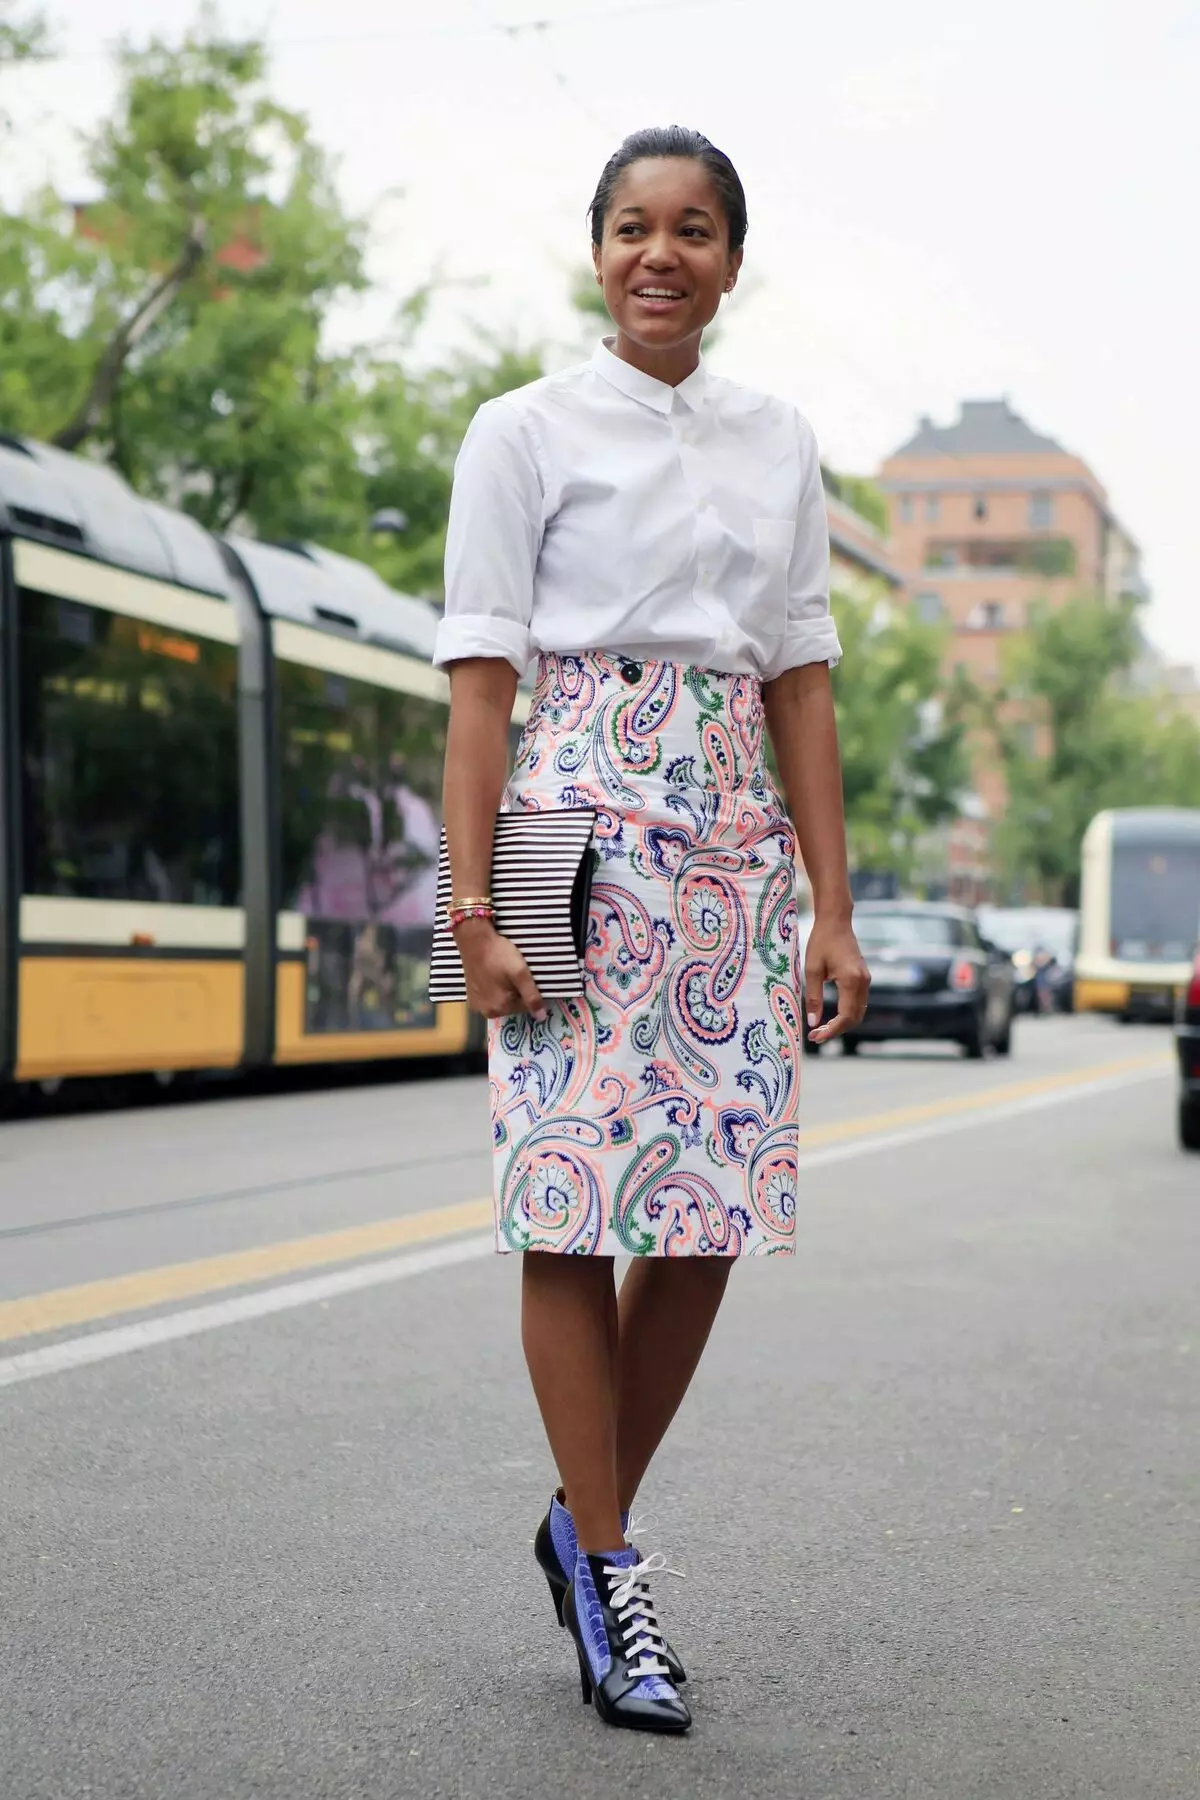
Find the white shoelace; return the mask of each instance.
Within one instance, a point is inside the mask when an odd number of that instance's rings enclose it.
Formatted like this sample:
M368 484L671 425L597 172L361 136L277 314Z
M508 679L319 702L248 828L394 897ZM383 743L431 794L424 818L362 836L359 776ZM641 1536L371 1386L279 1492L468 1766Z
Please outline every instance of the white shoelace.
M656 1515L648 1515L644 1518L630 1512L626 1532L626 1542L631 1545L635 1544L638 1537L653 1531L657 1523Z
M604 1566L604 1573L613 1585L610 1590L610 1605L623 1629L622 1635L626 1648L626 1656L639 1659L629 1663L629 1673L639 1677L669 1675L669 1666L664 1658L664 1642L647 1582L651 1574L665 1573L682 1578L682 1572L668 1568L665 1558L660 1552L627 1567Z

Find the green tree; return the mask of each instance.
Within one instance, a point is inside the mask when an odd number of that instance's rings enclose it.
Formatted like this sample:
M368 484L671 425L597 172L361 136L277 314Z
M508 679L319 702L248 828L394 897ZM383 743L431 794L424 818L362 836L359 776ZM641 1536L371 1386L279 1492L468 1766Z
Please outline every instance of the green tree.
M834 471L822 464L822 478L827 491L855 511L882 534L887 535L890 529L886 499L880 489L867 478Z
M14 0L0 0L0 67L44 56L49 52L51 39L48 22L41 10L15 6Z
M833 676L842 759L848 840L853 867L895 870L903 879L911 878L921 837L957 814L960 795L970 786L962 702L957 690L942 698L940 676L943 641L940 629L922 622L908 609L894 607L885 601L834 593L832 607L846 659Z
M453 456L478 402L542 371L539 358L484 339L448 366L413 373L432 288L421 287L400 306L386 342L333 351L325 327L331 308L364 288L368 222L345 211L330 163L301 117L272 99L263 44L230 40L208 4L182 41L126 45L118 53L119 92L111 117L85 142L87 167L101 198L76 216L50 192L33 196L8 223L0 241L0 415L4 428L109 460L142 492L183 507L215 531L238 527L275 540L311 540L375 562L390 581L437 592ZM374 535L369 521L384 508L408 521L401 535Z
M364 224L343 212L326 158L311 140L302 117L275 104L266 90L263 46L224 39L208 6L179 46L154 37L144 49L124 46L118 54L120 89L115 111L86 142L88 170L102 198L78 216L67 214L52 194L39 195L6 232L2 274L13 299L5 313L0 399L7 427L107 456L140 490L186 506L206 524L220 529L251 513L269 535L289 536L302 519L310 534L355 500L352 426L357 395L354 360L329 356L322 347L322 321L333 302L363 287Z
M1194 805L1200 793L1200 732L1188 718L1163 712L1160 700L1133 690L1130 679L1140 643L1136 607L1079 596L1055 611L1044 605L1033 612L1028 633L1010 649L1000 688L976 700L983 723L1000 756L1007 783L1008 802L995 834L996 858L1009 884L1052 902L1077 903L1080 842L1091 817L1104 808L1148 804Z
M520 349L481 334L474 347L430 371L411 373L402 359L373 364L363 413L361 446L366 471L364 520L390 508L401 512L406 522L403 532L358 545L354 553L369 556L385 579L403 590L430 594L440 591L446 525L455 455L475 411L485 402L544 373L540 352Z
M590 265L581 265L571 278L570 299L573 308L579 318L594 329L608 331L612 324L600 286Z

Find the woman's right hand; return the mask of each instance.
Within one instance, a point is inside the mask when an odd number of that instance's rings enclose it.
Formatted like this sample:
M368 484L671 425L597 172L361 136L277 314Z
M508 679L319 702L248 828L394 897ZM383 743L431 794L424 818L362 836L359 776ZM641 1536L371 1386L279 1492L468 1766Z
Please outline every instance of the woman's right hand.
M513 942L499 933L488 919L469 919L460 924L454 935L465 973L469 1006L490 1020L524 1012L542 1023L548 1018L547 1009L525 960Z

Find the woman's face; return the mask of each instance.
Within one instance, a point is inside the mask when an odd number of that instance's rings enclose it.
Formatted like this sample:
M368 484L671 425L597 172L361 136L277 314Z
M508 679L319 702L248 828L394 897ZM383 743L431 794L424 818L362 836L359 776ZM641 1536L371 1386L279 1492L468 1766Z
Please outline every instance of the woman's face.
M647 351L668 351L699 337L715 316L723 295L735 286L743 252L729 252L727 219L722 204L704 165L687 158L648 158L632 164L622 175L605 216L602 245L592 251L606 306L620 333Z

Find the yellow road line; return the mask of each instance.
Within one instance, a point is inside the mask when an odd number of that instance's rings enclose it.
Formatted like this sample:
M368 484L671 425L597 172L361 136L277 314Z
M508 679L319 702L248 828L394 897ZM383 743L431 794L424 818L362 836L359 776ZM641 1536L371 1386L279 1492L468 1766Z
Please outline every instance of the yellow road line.
M96 1321L124 1313L271 1279L300 1271L344 1262L489 1227L493 1218L491 1200L475 1200L295 1240L283 1241L191 1262L163 1266L0 1303L0 1342Z
M95 1322L197 1296L271 1280L300 1271L354 1261L401 1248L487 1229L492 1223L492 1201L483 1198L299 1239L282 1241L194 1261L163 1266L0 1303L0 1342ZM971 1111L985 1112L1017 1100L1169 1063L1171 1058L1161 1054L1135 1057L840 1122L801 1133L801 1150L852 1140Z
M1138 1070L1171 1063L1171 1056L1158 1053L1150 1056L1131 1057L1067 1072L898 1109L850 1121L843 1121L799 1133L801 1150L978 1110L982 1111L1017 1100L1120 1075Z

